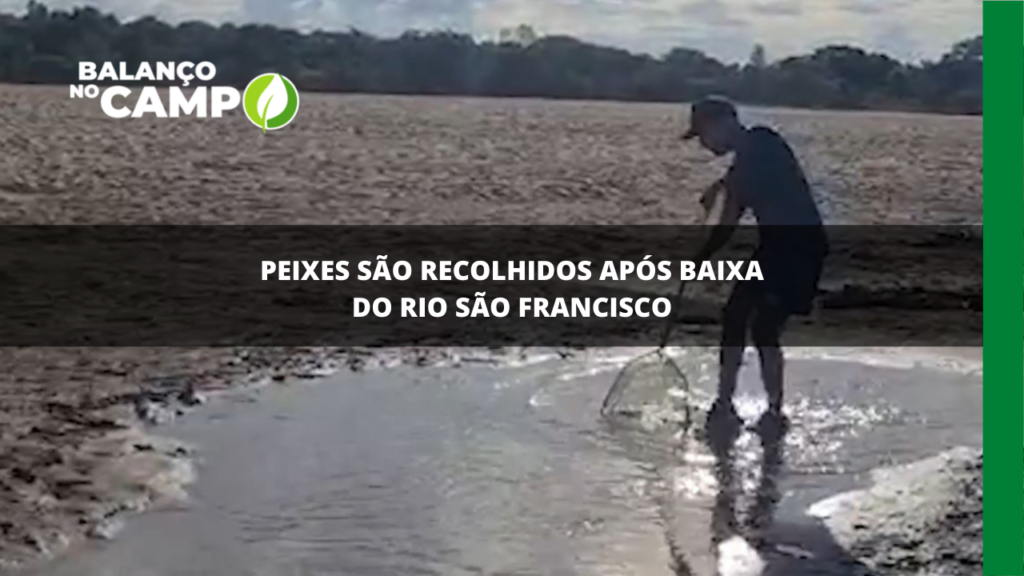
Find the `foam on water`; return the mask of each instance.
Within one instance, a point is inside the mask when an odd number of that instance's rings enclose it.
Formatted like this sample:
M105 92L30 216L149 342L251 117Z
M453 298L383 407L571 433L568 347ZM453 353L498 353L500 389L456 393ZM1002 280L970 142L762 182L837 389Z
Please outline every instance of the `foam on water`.
M766 565L758 552L744 539L738 536L734 536L718 545L718 575L723 576L759 576L764 572Z

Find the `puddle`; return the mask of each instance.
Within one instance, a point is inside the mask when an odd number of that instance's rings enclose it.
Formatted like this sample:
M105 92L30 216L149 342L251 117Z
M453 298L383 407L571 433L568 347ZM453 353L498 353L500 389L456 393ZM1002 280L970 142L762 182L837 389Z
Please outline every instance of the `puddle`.
M199 446L199 478L186 505L133 518L117 541L94 543L33 573L51 576L275 576L333 574L527 575L742 574L754 562L768 574L857 574L857 567L832 544L826 531L805 511L819 500L866 483L871 468L923 458L957 445L980 446L982 429L981 376L920 366L900 367L802 354L787 365L787 399L792 422L790 433L774 441L746 431L726 447L610 426L597 413L614 373L633 352L619 350L563 360L547 358L514 366L466 365L460 368L396 368L359 374L340 374L314 382L267 387L255 403L218 400L160 432ZM692 351L679 360L691 373L696 407L705 409L713 395L712 354ZM764 405L755 361L742 370L738 406L745 419L753 422Z

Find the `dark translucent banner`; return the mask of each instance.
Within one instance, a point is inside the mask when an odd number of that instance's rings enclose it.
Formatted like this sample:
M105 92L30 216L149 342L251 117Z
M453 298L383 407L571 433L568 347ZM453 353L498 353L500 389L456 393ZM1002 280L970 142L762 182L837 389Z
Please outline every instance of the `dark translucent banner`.
M579 346L655 346L669 318L677 323L669 343L677 345L716 343L720 312L738 276L751 282L782 283L815 254L816 237L808 227L759 229L743 226L702 278L688 282L681 301L674 298L681 279L709 229L659 226L450 226L316 227L250 226L0 226L0 346L178 346L233 345L497 346L508 345ZM981 346L982 236L980 227L831 227L826 230L829 249L813 310L791 320L783 342L791 345ZM773 245L769 263L757 249L762 241ZM368 302L371 312L359 318L359 298ZM758 262L762 278L751 277L752 261Z

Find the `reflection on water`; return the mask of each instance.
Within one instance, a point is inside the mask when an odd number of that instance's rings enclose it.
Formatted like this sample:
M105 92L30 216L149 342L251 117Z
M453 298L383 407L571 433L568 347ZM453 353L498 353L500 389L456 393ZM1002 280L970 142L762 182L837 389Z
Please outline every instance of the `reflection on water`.
M708 444L715 457L715 474L717 482L717 492L713 506L711 531L714 543L719 554L718 563L719 573L730 575L760 574L763 569L764 562L754 548L759 544L763 544L763 530L771 526L779 495L777 487L778 475L781 469L784 431L779 429L765 431L761 434L762 442L761 467L754 499L754 504L743 521L737 517L737 499L742 493L743 487L736 475L734 443L739 436L738 430L722 429L712 429L708 435Z
M793 440L803 434L790 432L791 428L752 427L748 429L723 425L668 434L665 429L653 434L622 423L613 423L609 427L614 438L631 456L652 465L652 470L664 478L656 484L663 489L651 493L666 531L666 540L672 559L671 572L677 575L754 576L791 576L795 574L817 574L831 576L862 576L870 572L839 547L825 528L793 508L777 520L777 509L785 494L783 485L787 472L787 451L799 450L800 443Z
M868 570L853 559L846 556L825 530L808 523L804 530L818 530L815 542L807 542L802 545L775 541L774 533L776 509L782 497L780 478L784 468L787 428L771 427L759 428L755 431L760 447L756 460L756 479L752 491L743 479L736 460L742 456L737 440L743 435L739 429L719 427L709 430L706 440L715 461L714 466L717 485L712 511L711 532L716 554L716 574L723 576L757 576L763 574L790 575L795 573L812 574L866 574ZM738 508L745 501L750 503L746 511Z
M623 358L590 356L512 366L393 370L335 377L314 384L268 387L257 403L216 402L166 431L201 447L200 477L187 507L134 518L118 541L94 545L37 573L55 576L279 576L320 574L391 576L395 574L604 576L692 574L724 576L863 573L804 510L813 502L858 485L875 466L927 456L953 445L981 443L980 379L928 370L898 370L838 362L793 361L788 372L791 431L773 436L744 430L698 437L695 431L603 420L597 415L603 396ZM755 371L742 372L738 411L749 422L764 408ZM714 386L701 371L706 358L688 357L679 361L692 371L694 412L705 412Z

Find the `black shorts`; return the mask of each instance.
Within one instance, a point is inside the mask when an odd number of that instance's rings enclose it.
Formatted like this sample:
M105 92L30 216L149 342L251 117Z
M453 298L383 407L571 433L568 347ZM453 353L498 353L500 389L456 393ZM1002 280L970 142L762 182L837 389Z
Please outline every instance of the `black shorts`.
M789 309L773 295L768 293L766 283L755 281L740 281L735 285L723 311L721 341L722 347L746 347L749 332L753 336L754 344L758 346L779 347L781 333L791 313Z
M744 280L736 283L723 312L722 346L745 346L748 331L752 333L757 346L778 346L781 331L791 315L808 315L812 309L822 271L825 255L824 251L790 250L785 253L759 249L753 258L761 267L764 280Z
M824 254L781 254L758 250L753 259L759 262L764 280L753 280L743 281L759 285L750 291L753 295L763 291L763 296L774 302L788 314L799 315L806 315L811 312L821 278L824 261Z
M788 314L799 315L808 315L813 307L828 250L828 243L823 228L816 226L791 226L787 227L765 227L760 230L761 243L752 258L759 263L764 280L759 282L765 297L777 303L780 308Z

